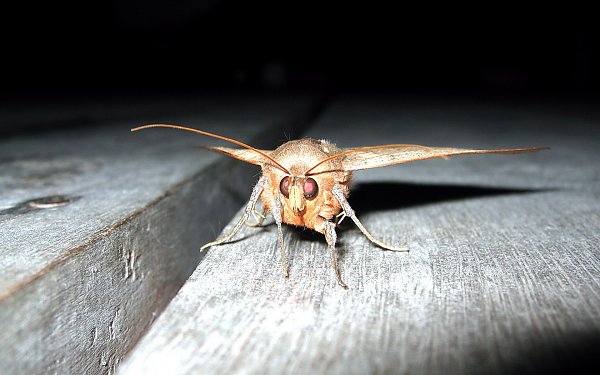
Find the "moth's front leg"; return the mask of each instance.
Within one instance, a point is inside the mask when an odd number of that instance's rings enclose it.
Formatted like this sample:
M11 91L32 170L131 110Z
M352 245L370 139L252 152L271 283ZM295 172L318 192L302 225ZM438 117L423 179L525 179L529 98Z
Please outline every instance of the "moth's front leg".
M218 245L228 241L233 238L247 220L250 215L254 212L256 203L268 181L268 179L266 176L262 176L254 187L250 197L250 199L240 219L236 224L234 228L227 234L213 241L206 244L201 247L200 252L212 246Z
M285 277L289 277L289 268L286 259L282 229L282 204L277 196L273 200L271 207L271 211L277 226L281 261L283 273Z
M256 221L251 223L246 221L246 225L249 227L260 227L263 223L266 217L266 212L263 208L260 213L255 209L252 210L252 215L255 220Z
M388 245L377 239L369 233L356 216L354 211L346 200L342 186L335 184L332 190L332 193L339 202L342 208L344 217L350 217L360 230L369 240L385 250L405 252L410 250L406 247L399 247Z
M335 230L335 223L328 221L324 221L322 229L324 233L328 245L328 249L331 259L332 265L338 284L344 288L348 289L347 285L343 281L341 277L337 262L337 253L335 248L337 237Z

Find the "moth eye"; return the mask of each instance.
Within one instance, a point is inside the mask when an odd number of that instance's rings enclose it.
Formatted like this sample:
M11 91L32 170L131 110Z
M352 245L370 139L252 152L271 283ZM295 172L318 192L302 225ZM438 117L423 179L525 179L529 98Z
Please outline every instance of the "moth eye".
M318 186L317 182L313 179L309 178L305 180L305 181L303 189L304 191L304 196L306 199L310 199L315 197L318 193Z
M279 186L280 188L281 193L287 198L289 197L289 194L290 180L289 176L285 176L281 181Z

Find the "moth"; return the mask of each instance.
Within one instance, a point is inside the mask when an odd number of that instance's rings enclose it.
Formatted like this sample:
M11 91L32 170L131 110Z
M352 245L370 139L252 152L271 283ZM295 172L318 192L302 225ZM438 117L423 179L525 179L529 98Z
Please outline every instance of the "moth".
M267 213L272 215L277 226L281 264L284 276L289 278L289 269L286 258L282 229L283 223L312 229L324 235L327 243L332 266L336 280L341 287L347 288L339 271L335 246L337 240L335 219L342 220L346 217L350 218L364 235L372 242L384 250L404 252L409 248L389 245L375 238L362 224L347 200L352 173L356 171L433 158L445 158L456 155L498 153L517 153L541 150L543 148L522 148L483 150L446 147L432 147L409 144L392 144L345 149L341 149L327 141L307 138L289 141L273 150L261 150L236 140L205 131L177 125L153 124L131 129L135 131L151 128L170 128L193 132L225 141L243 148L214 147L202 146L208 150L226 155L261 167L262 174L252 191L248 202L240 219L230 232L203 246L201 251L230 241L248 220L252 216L256 219L256 223L247 223L252 226L261 225ZM256 212L256 205L260 198L264 212Z

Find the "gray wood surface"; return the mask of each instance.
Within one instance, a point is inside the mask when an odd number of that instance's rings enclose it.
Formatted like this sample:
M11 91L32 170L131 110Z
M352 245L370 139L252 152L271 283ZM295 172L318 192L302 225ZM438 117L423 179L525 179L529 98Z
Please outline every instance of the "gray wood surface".
M552 373L600 368L594 360L600 345L600 215L599 118L597 109L574 106L564 107L527 102L514 105L471 104L409 101L387 97L347 98L336 101L307 135L332 140L342 147L391 143L402 143L481 148L551 146L552 150L533 154L469 156L421 162L356 173L354 188L349 200L367 228L386 242L410 246L410 253L383 252L368 241L351 223L344 222L338 234L340 269L350 290L341 289L334 280L324 239L318 234L288 227L284 233L290 268L289 280L281 275L275 225L245 229L236 242L210 249L196 270L119 370L121 374L203 373L226 374L298 373L327 374L406 373L442 374L543 372Z
M110 122L102 116L98 121L107 125L46 134L38 137L14 137L0 142L0 373L28 373L113 373L117 365L186 280L200 260L199 245L213 238L243 204L257 169L240 167L238 163L198 149L197 144L218 144L212 140L173 130L152 130L130 134L130 127L157 121L181 123L229 135L265 147L273 146L286 133L294 134L314 109L308 97L280 98L251 98L226 98L198 101L196 114L182 117L175 107L168 107L163 116L142 117L134 121ZM47 205L62 200L67 204Z

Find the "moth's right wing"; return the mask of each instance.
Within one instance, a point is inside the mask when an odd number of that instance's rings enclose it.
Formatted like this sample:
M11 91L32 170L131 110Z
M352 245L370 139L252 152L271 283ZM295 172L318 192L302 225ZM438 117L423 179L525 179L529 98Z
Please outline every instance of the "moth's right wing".
M390 165L410 162L420 160L435 158L444 158L457 155L476 154L499 153L518 153L542 150L544 148L524 148L483 150L477 149L466 149L446 147L431 147L418 145L402 144L391 144L386 145L348 149L340 153L343 169L347 171L352 171L382 167Z

